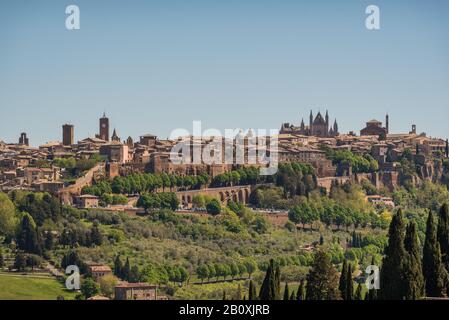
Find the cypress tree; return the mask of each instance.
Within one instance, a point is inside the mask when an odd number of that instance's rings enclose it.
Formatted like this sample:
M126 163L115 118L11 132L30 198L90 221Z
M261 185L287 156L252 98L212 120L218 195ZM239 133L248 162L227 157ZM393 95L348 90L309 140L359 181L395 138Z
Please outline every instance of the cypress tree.
M51 231L47 231L47 233L45 235L45 239L44 246L46 250L53 250L54 243L54 239L53 235Z
M298 301L302 301L305 300L305 281L306 280L302 279L299 286L297 291L296 298Z
M294 291L293 290L290 296L290 300L296 300L296 296Z
M364 300L362 292L362 287L360 283L358 283L355 295L355 300Z
M278 291L276 276L276 272L273 259L271 259L263 282L260 290L259 297L260 300L276 300L278 296L277 289Z
M276 265L275 274L275 291L276 297L275 295L275 300L280 300L281 298L281 290L280 273L280 268L279 264Z
M139 282L140 278L140 273L137 265L134 265L130 270L129 276L128 278L128 282L135 283Z
M252 280L250 280L249 285L249 291L248 300L257 300L256 286Z
M405 273L404 271L405 279L405 299L410 300L416 300L424 296L425 287L424 282L424 278L421 265L420 246L419 239L417 235L416 229L416 225L412 220L406 228L406 232L404 245L407 252L407 258L405 262Z
M285 285L284 292L283 300L286 301L290 299L290 297L288 284L286 281Z
M441 257L440 245L437 240L437 232L435 223L432 212L429 212L428 221L427 219L426 237L423 250L423 268L422 266L425 282L425 292L427 297L441 297L445 295L447 278L447 273L442 262Z
M440 212L437 233L438 241L440 245L442 260L446 270L449 271L449 209L448 204L445 204L441 207Z
M338 288L339 283L338 274L329 257L325 252L320 250L315 253L314 261L311 269L307 277L306 296L307 300L336 300L340 296Z
M372 301L377 300L377 289L371 288L373 289L369 289L369 290L365 297L365 300L370 300ZM371 264L372 266L376 265L374 256L372 256Z
M404 284L404 263L406 256L406 252L404 247L405 227L402 215L402 211L400 208L393 216L389 229L388 238L388 243L385 249L385 256L383 259L382 268L380 274L380 282L381 298L387 300L402 300L405 295Z
M114 275L115 275L120 278L122 277L122 272L123 266L122 262L120 258L120 255L117 255L114 261Z
M354 300L354 291L352 275L353 272L351 263L350 265L349 263L348 265L346 277L346 287L345 300L352 301L350 300Z
M129 281L130 277L130 273L131 271L129 259L127 256L126 262L122 270L122 276L121 278L126 281Z
M35 254L40 255L42 254L42 250L39 242L39 238L36 226L34 221L32 217L27 213L25 213L21 221L20 230L17 241L18 247L26 252Z
M101 245L103 241L103 237L99 229L99 223L96 221L95 221L91 229L90 236L91 244L94 245Z
M222 300L227 300L226 296L226 292L224 289L223 291Z
M346 292L347 280L346 282L347 274L347 262L346 258L343 262L342 270L340 275L339 284L339 289L341 296L344 300L346 297Z

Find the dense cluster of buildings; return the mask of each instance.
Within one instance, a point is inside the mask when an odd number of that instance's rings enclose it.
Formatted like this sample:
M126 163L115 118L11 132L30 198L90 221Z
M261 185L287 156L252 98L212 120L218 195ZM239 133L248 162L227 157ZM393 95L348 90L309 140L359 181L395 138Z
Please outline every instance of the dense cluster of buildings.
M223 144L215 146L218 137L203 137L199 139L192 136L180 137L175 140L162 139L150 134L141 135L136 142L131 136L121 141L115 128L110 136L109 120L104 113L99 120L99 131L97 135L75 142L75 127L66 123L62 127L62 142L49 142L38 147L31 147L26 133L21 134L18 143L7 143L0 141L0 190L6 191L16 189L56 192L73 184L68 170L56 166L53 159L88 159L99 155L105 159L104 174L110 178L135 172L163 172L181 175L196 175L207 173L212 177L231 170L239 166L252 165L260 166L255 148L260 152L271 153L269 142L273 137L266 137L262 145L248 143L258 139L251 130L244 135L242 131L234 138L243 141L244 155L244 164L224 163L226 139L221 137ZM423 176L432 176L438 168L435 161L448 156L448 145L446 140L428 137L425 133L418 133L414 124L408 133L389 133L389 116L387 114L385 127L380 121L374 120L368 121L365 128L361 129L359 136L352 132L345 134L339 132L337 121L330 125L328 111L323 118L320 112L314 117L312 111L307 127L302 120L300 127L284 123L276 137L278 142L276 150L279 162L301 162L310 164L315 168L319 179L352 174L350 168L338 168L326 156L323 146L335 150L348 150L358 155L369 154L379 162L379 171L377 176L368 178L375 182L385 180L387 186L394 186L399 159L405 150L410 150L416 162L423 167ZM192 150L196 147L203 151L207 148L208 152L220 154L218 160L212 163L200 163L193 161L178 163L172 162L173 147L181 142Z

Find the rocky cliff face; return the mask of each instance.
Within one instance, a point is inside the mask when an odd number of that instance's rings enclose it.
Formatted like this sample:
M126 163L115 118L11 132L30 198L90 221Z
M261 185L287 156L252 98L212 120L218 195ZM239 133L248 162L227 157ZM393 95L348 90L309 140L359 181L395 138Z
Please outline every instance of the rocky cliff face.
M429 180L436 183L441 181L443 174L443 170L442 161L440 160L435 160L433 161L427 161L424 165L420 166L417 176L420 180Z

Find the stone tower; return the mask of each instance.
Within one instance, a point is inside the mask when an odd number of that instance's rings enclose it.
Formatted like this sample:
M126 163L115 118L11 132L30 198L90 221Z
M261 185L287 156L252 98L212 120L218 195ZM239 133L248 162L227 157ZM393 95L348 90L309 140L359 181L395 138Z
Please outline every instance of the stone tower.
M100 126L99 131L99 138L105 141L109 141L109 120L104 113L102 118L100 118L99 123Z
M22 132L19 139L19 144L22 145L29 146L29 140L26 133L24 132Z
M386 132L388 135L389 131L389 116L387 112L386 117Z
M66 146L70 146L74 144L74 126L70 124L64 124L62 127L63 131L62 136L63 134L63 145Z

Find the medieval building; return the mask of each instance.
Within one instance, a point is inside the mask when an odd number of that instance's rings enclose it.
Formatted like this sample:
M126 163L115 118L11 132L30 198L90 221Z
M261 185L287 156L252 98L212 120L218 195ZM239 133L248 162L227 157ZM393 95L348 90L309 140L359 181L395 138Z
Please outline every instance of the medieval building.
M339 135L338 126L337 120L335 120L331 127L329 121L329 115L327 110L324 119L319 111L315 118L314 118L312 110L309 116L309 125L305 125L304 119L303 118L299 127L293 125L289 123L283 123L280 130L280 134L296 134L308 136L327 137L334 137Z
M387 113L386 118L386 126L384 127L382 126L382 122L379 121L374 119L367 122L366 123L366 127L361 130L360 133L361 136L368 136L372 135L377 136L382 136L386 137L387 134L389 134L389 116Z

